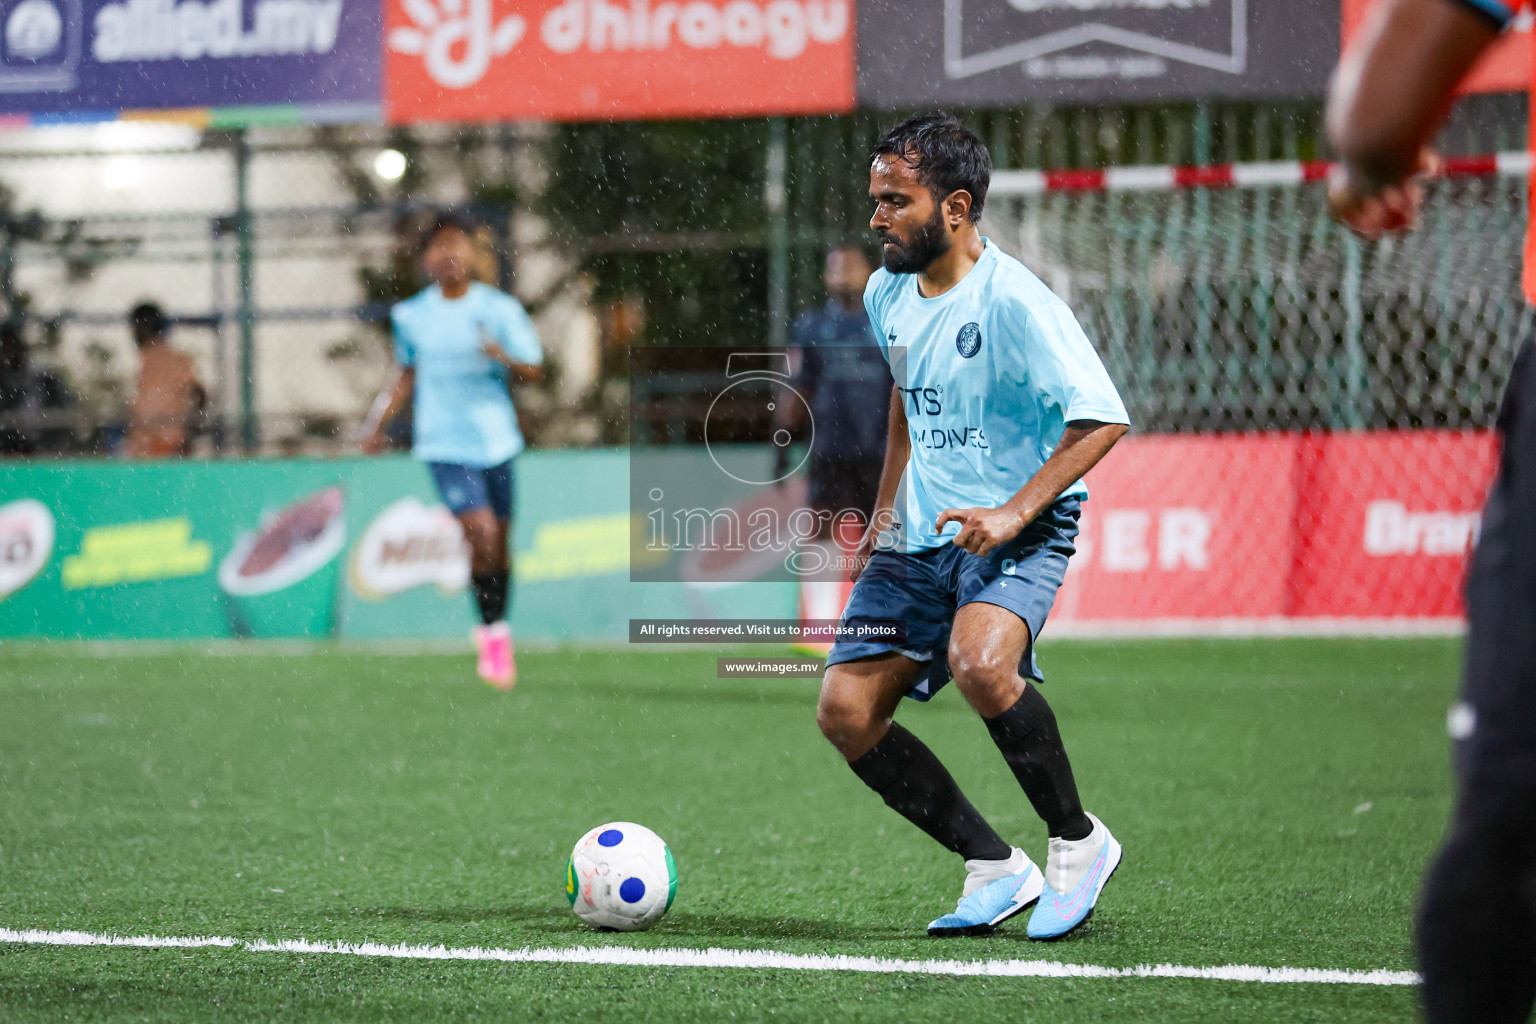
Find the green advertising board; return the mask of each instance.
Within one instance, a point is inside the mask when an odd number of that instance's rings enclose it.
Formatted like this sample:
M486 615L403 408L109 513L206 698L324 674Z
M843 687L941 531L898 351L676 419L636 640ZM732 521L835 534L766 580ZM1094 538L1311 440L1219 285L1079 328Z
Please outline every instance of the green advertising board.
M0 638L187 639L235 637L404 639L466 636L474 620L467 590L468 572L455 522L439 501L424 466L404 456L363 459L116 463L92 461L0 464ZM513 629L520 638L563 641L623 640L629 617L793 616L796 596L790 585L762 583L704 589L673 583L629 582L628 454L618 450L526 453L518 458Z

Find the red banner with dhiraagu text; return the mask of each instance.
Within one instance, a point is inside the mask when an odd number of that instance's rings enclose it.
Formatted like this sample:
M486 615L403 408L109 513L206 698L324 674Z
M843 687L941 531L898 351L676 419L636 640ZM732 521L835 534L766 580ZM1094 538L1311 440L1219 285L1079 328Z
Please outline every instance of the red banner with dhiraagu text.
M1530 11L1522 11L1506 33L1478 62L1459 87L1461 93L1524 91L1531 84L1533 43L1531 35L1533 19ZM1362 26L1371 8L1383 0L1341 0L1341 52L1347 49Z
M1137 436L1125 439L1087 477L1090 499L1084 503L1078 547L1051 618L1056 624L1178 623L1227 619L1269 619L1284 615L1295 542L1294 536L1298 434L1267 435Z
M840 113L854 108L854 0L435 0L385 0L385 102L387 118L393 122L630 119Z
M1490 431L1416 431L1321 435L1303 440L1297 519L1298 546L1291 614L1302 618L1459 619L1463 614L1462 592L1468 556L1479 532L1481 511L1497 464L1498 441Z

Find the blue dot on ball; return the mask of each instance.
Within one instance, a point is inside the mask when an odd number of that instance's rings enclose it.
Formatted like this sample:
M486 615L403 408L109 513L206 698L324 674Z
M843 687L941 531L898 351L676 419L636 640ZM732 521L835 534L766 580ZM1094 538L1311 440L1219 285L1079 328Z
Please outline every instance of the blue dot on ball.
M645 882L638 878L631 877L626 879L620 886L619 893L622 899L627 903L635 903L642 899L646 890Z
M616 829L607 829L598 838L599 844L604 847L613 847L618 845L623 839L623 833Z

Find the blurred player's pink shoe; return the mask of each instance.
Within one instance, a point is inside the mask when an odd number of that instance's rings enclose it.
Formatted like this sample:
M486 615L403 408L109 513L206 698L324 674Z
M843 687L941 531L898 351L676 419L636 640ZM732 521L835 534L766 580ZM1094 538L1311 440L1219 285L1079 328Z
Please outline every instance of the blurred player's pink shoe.
M500 621L487 626L476 626L473 634L478 653L477 672L484 681L499 690L508 691L514 687L516 680L516 669L510 628L507 622Z

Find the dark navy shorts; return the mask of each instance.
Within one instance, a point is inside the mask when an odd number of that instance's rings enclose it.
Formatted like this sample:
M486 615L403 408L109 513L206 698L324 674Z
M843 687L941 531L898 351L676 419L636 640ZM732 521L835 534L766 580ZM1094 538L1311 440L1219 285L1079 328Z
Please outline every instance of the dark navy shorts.
M1527 340L1514 364L1497 423L1502 441L1499 470L1484 510L1480 535L1471 559L1466 585L1468 620L1461 697L1450 721L1459 775L1466 787L1522 786L1536 789L1536 340Z
M879 481L883 466L883 455L875 458L850 458L825 455L813 449L811 456L808 476L810 505L815 509L831 511L835 515L845 510L857 510L867 520L877 497Z
M500 520L512 520L514 504L514 475L512 459L499 465L485 468L450 463L428 462L427 466L442 500L456 516L478 509L489 508Z
M1015 613L1029 626L1030 642L1019 667L1020 674L1037 681L1042 679L1034 658L1034 646L1063 581L1078 529L1081 502L1076 497L1060 498L1011 541L983 558L952 544L915 553L876 551L855 584L842 619L845 626L879 620L899 620L907 624L904 642L852 641L835 643L826 661L830 665L894 651L928 665L928 672L906 695L921 702L929 699L950 681L947 647L953 620L959 607L975 602L997 605Z

